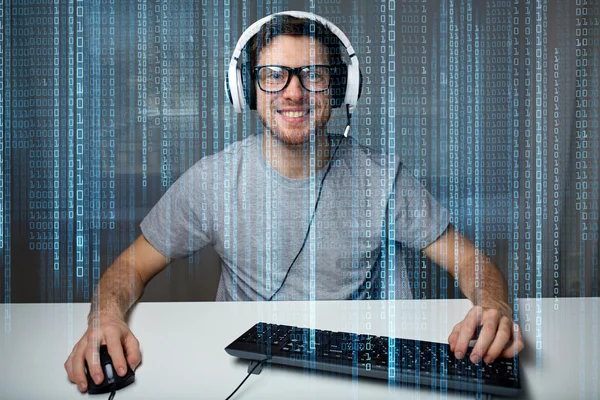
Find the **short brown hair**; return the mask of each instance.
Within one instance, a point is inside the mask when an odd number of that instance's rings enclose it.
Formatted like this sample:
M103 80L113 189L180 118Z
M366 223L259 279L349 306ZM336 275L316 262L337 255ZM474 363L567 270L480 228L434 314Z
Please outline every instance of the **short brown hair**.
M260 51L266 46L268 46L274 38L280 35L305 36L315 38L326 47L330 60L330 65L337 66L343 63L341 55L341 43L338 37L320 22L296 17L284 14L275 16L262 26L259 32L250 39L249 44L249 54L250 66L252 69L256 65Z

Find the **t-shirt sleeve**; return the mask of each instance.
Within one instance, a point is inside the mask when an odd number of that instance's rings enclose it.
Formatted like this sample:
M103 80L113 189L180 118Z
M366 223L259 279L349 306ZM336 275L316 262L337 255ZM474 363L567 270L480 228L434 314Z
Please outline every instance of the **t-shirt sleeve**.
M171 258L179 258L187 256L201 249L212 242L210 209L207 204L208 195L205 191L210 187L202 177L208 175L203 172L203 162L198 162L177 179L142 221L140 225L142 233L151 245L164 255Z
M401 164L400 169L396 177L395 194L395 227L396 241L401 243L405 246L417 249L423 249L433 242L447 229L450 219L448 210L440 204L414 176Z

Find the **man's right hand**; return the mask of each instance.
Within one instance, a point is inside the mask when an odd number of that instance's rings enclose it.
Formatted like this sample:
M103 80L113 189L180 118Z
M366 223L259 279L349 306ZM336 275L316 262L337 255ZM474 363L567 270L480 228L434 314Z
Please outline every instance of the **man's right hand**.
M141 355L139 347L139 342L122 319L113 316L101 315L90 319L98 322L98 329L94 328L93 322L80 340L74 347L72 352L64 364L69 380L78 385L79 390L84 393L87 389L87 380L84 361L86 361L89 368L90 375L96 384L100 384L105 379L99 361L99 346L106 344L118 376L125 376L128 362L134 372L141 361Z

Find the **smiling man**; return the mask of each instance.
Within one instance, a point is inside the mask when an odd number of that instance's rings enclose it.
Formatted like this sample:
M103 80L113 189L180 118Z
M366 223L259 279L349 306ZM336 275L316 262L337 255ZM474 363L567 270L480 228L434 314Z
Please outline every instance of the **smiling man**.
M325 47L319 42L306 36L279 35L272 40L270 45L261 51L253 71L258 88L256 92L258 116L264 125L263 152L268 158L269 163L281 174L293 178L303 178L310 175L307 169L309 154L309 145L310 135L315 135L316 147L322 150L318 152L317 164L323 166L329 158L329 144L326 127L331 111L329 87L332 73Z
M301 179L311 175L307 167L310 156L309 137L314 134L316 149L316 165L320 170L330 159L330 142L326 128L331 115L332 89L331 85L337 70L342 63L339 42L335 36L329 33L331 46L327 47L319 40L310 36L300 35L306 28L304 21L290 18L288 23L281 25L282 29L279 35L267 35L267 30L252 38L249 42L251 73L255 82L256 104L259 117L264 126L263 152L270 164L281 174L288 177ZM265 48L258 47L265 42L269 43Z
M249 54L249 82L235 77L237 58L231 63L228 84L229 96L238 112L244 100L258 113L263 128L189 168L171 187L141 223L142 234L103 274L89 314L89 329L75 347L65 366L70 380L86 391L84 359L92 366L90 372L97 384L102 378L100 367L92 362L100 344L106 344L119 376L125 373L125 359L135 368L141 360L139 344L125 323L125 314L141 295L146 284L175 258L185 257L210 244L222 257L222 270L217 295L218 301L255 300L408 299L413 296L404 260L404 248L419 249L454 276L474 307L449 336L450 348L461 358L478 326L483 325L471 360L490 362L500 356L510 357L524 346L517 326L513 321L505 282L495 265L449 224L449 214L398 161L390 161L388 155L360 145L356 139L327 130L332 108L346 106L348 117L361 92L357 64L346 64L342 57L344 46L349 58L356 57L343 34L326 20L296 13L275 15L260 23L249 35L246 31L240 40ZM243 94L236 92L238 84L243 85Z

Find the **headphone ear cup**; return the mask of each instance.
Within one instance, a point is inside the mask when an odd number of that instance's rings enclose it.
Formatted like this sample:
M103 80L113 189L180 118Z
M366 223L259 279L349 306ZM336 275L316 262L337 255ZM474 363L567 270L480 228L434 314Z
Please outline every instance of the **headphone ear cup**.
M229 83L229 74L225 74L225 85L226 93L231 103L233 104L233 99L231 93L231 89Z
M362 93L363 81L362 71L361 71L359 67L359 86L358 91L357 100L360 99L361 93Z
M243 109L247 102L244 96L244 89L242 73L241 69L238 67L236 70L237 87L238 93L238 97L240 104L240 109Z
M338 108L342 106L344 102L348 80L348 73L346 64L342 64L334 68L334 72L332 76L332 80L331 89L332 93L331 100L331 104L332 108Z
M257 109L256 78L254 73L250 68L250 63L248 63L248 71L249 69L248 79L249 85L248 83L247 88L249 95L249 105L251 110L255 110Z
M250 66L250 61L243 63L241 68L242 84L241 86L243 91L243 95L247 105L249 105L251 110L256 108L252 105L255 104L255 99L253 87L254 87L254 83L252 77Z
M250 104L249 102L251 111L252 110L256 110L257 109L256 92L256 85L254 79L251 79L250 82Z

